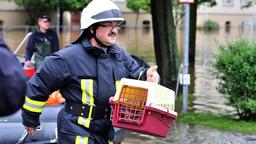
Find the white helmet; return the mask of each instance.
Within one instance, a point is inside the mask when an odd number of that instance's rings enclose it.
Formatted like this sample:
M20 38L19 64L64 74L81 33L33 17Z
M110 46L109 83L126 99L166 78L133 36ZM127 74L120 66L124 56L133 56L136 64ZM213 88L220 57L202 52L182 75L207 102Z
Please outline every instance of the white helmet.
M86 29L93 24L100 22L107 21L124 21L124 17L123 19L120 9L117 6L116 4L109 0L93 0L93 1L89 3L87 7L84 8L82 12L80 21L81 25L81 29Z

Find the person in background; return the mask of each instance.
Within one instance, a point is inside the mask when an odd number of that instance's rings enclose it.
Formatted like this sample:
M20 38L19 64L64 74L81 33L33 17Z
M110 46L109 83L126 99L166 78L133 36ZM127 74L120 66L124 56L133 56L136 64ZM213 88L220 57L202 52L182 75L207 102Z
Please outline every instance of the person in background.
M1 35L0 36L0 116L6 116L14 113L21 108L24 102L25 94L26 77L23 71L22 66L17 59L10 51L8 47L5 43Z
M45 57L50 55L55 52L59 50L59 43L57 34L51 29L50 28L50 24L51 20L49 16L45 15L43 15L38 18L38 29L35 30L30 37L26 48L25 61L24 66L26 67L30 67L34 66L37 69L41 64ZM32 57L33 55L34 64L32 64Z
M22 112L23 124L29 134L33 134L40 124L39 117L47 100L50 93L59 89L62 95L65 99L65 107L59 112L57 121L58 137L58 144L76 143L91 144L107 144L113 142L114 135L114 131L110 117L111 110L109 102L109 98L115 95L117 85L121 78L129 78L143 80L148 80L156 82L160 79L156 71L157 66L148 68L140 67L136 61L124 50L115 44L120 26L124 19L119 8L111 0L105 0L103 4L101 0L94 0L89 3L87 7L83 9L81 17L81 34L74 43L46 58L33 77L28 81L26 99Z

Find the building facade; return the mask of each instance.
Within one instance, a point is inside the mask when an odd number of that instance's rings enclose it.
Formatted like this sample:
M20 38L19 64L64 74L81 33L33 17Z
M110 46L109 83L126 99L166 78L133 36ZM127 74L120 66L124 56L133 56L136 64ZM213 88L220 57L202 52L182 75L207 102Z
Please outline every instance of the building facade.
M1 0L0 3L0 26L13 26L24 25L26 21L28 18L28 16L26 12L23 8L18 7L13 1L7 0Z
M140 11L138 15L132 11L131 9L127 8L126 4L126 0L111 0L114 1L116 3L123 13L124 18L126 21L125 20L125 25L128 27L142 27L146 25L144 24L149 24L149 26L152 26L152 18L151 14L142 10L143 11ZM138 16L138 20L136 23L136 18Z
M197 11L197 25L201 27L206 20L211 20L217 22L221 29L222 28L228 27L235 28L242 28L246 25L255 23L256 13L255 4L253 3L251 7L245 8L244 7L252 0L216 0L217 4L216 6L212 7L208 6L208 4L200 5Z
M206 20L211 20L217 22L221 29L228 26L232 28L233 27L242 27L246 25L256 25L256 8L255 4L248 8L242 8L252 0L216 0L217 5L213 7L210 7L206 4L199 6L197 11L198 15L197 20L197 25L201 27ZM28 15L26 11L22 8L17 6L13 1L7 0L0 0L0 26L8 27L23 26L25 25L27 18L28 20ZM131 10L126 7L126 0L113 0L120 8L126 21L125 22L125 27L142 27L146 24L152 27L152 21L151 14L142 10L138 15ZM80 12L64 12L63 25L71 26L77 29L81 26L79 26ZM53 18L53 25L56 24L56 13L54 13L50 16ZM138 21L135 20L138 16Z

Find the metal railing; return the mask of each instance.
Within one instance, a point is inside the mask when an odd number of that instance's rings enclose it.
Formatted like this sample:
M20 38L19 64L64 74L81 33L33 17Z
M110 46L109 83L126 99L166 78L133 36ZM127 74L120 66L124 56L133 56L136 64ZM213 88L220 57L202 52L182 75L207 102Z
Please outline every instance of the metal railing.
M13 54L16 55L20 49L26 41L30 36L32 33L33 32L29 32L23 39L16 49L15 50Z

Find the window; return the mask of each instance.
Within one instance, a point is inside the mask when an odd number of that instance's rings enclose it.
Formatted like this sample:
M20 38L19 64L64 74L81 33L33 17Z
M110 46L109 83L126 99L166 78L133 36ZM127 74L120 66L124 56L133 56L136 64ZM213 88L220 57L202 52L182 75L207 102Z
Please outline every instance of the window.
M248 0L240 0L240 5L241 7L248 6L249 3L250 5L250 1Z
M223 6L233 6L233 1L235 0L223 0Z

